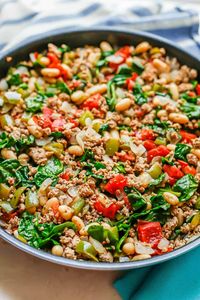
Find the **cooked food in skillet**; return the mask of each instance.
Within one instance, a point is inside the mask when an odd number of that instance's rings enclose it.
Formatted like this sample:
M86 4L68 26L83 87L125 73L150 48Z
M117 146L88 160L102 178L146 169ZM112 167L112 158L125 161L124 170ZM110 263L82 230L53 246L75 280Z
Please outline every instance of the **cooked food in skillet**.
M10 68L6 76L0 82L0 223L3 228L18 239L36 248L43 249L57 255L72 259L84 259L100 262L127 261L146 259L156 255L161 255L186 244L200 234L200 196L198 190L200 178L200 87L197 78L197 71L179 63L177 59L168 57L164 48L154 47L144 41L135 47L130 44L117 49L104 40L98 47L88 46L71 50L67 45L56 46L50 43L47 49L40 53L30 53L30 58Z

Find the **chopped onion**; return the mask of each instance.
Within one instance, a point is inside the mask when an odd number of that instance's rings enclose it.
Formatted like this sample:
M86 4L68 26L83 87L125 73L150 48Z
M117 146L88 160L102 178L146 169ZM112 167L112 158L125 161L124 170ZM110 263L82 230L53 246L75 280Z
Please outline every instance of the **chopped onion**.
M106 57L106 59L107 61L115 64L119 64L123 62L124 58L122 56L118 55L113 55Z
M4 102L3 98L1 96L0 98L0 106L3 106Z
M67 191L69 195L73 198L77 197L78 195L78 187L77 186L73 186L69 188L68 191Z
M91 237L89 237L89 241L95 249L97 252L97 253L102 254L106 253L106 250L100 242L95 239Z
M143 173L137 177L138 182L144 187L147 187L152 180L153 180L152 177L147 173L145 172Z
M12 91L8 92L5 92L5 97L9 100L16 100L17 101L21 99L21 94L20 94L16 92L10 92Z
M52 182L52 179L50 178L48 178L44 180L40 187L38 191L38 193L44 191L49 187L47 186L50 186Z
M140 242L136 242L135 245L135 250L137 254L153 254L154 252L154 250L149 246L145 245Z
M7 90L8 89L8 85L6 80L5 79L1 79L3 80L0 80L0 90L3 91Z
M65 101L64 101L61 106L60 109L62 111L65 113L67 113L71 112L72 108L71 104L69 102Z
M104 161L104 162L109 163L113 163L113 160L107 155L103 155L103 157L102 157Z
M19 66L14 73L15 74L29 74L27 67L23 66Z
M119 262L126 262L130 261L129 257L126 257L122 256L120 257L119 258Z
M51 142L53 138L54 137L48 137L46 138L40 139L36 139L35 142L37 146L44 146Z
M88 118L87 119L86 117L85 122L86 127L89 127L92 123L92 119Z
M142 156L146 151L146 148L142 145L137 146L131 141L129 142L131 150L131 151L138 156Z
M169 242L166 238L162 238L159 243L157 247L158 247L158 249L162 250L168 248L169 244Z
M117 87L116 90L116 96L119 98L125 98L125 91L121 88Z
M79 145L80 145L83 150L84 148L84 144L83 139L85 135L85 132L84 131L80 131L76 136L76 140Z
M85 132L87 136L91 138L95 138L97 140L101 138L101 135L96 132L95 130L90 127L85 131L87 132Z
M29 56L31 61L34 62L36 61L36 58L34 53L30 53Z

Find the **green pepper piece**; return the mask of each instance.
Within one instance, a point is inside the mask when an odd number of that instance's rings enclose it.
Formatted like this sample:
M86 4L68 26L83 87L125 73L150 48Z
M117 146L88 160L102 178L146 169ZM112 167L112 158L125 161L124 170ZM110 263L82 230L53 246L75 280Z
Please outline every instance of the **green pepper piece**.
M148 172L153 179L157 179L160 175L162 172L162 168L159 163L155 162L157 163L154 163L150 169L149 168Z
M78 199L74 201L71 207L74 211L75 216L76 215L81 212L83 208L85 205L85 200L82 198L78 198Z
M10 115L6 114L5 114L1 116L0 117L0 124L3 129L7 126L9 126L13 125L13 119Z
M157 137L155 141L155 144L158 145L166 145L166 139L161 137Z
M0 199L6 200L8 197L10 193L10 187L3 183L0 183Z
M10 203L13 208L16 208L19 202L20 197L24 191L25 189L25 187L21 187L19 188L15 191L14 195L11 200Z
M80 124L83 126L87 125L86 124L85 121L86 123L86 119L88 119L88 118L92 120L94 119L94 116L93 115L90 111L86 111L82 113L79 119Z
M195 204L195 208L199 210L200 210L200 195L197 199L196 203Z
M104 240L104 231L103 226L95 224L93 225L89 225L88 229L87 231L90 236L97 240L101 242Z
M106 143L106 153L108 156L112 156L118 151L119 147L119 140L115 138L110 138Z
M119 235L117 226L114 226L107 230L106 231L107 236L110 241L111 244L116 244L116 241L117 243L119 239Z
M76 252L85 256L90 259L95 261L98 262L97 256L96 258L97 253L95 249L92 245L92 244L86 241L81 241L77 244L76 248Z
M37 195L37 193L35 192L33 192L29 190L26 195L25 204L26 208L29 209L35 207L37 207L39 205L39 201Z
M0 201L0 206L5 212L9 214L9 213L13 212L14 209L13 208L9 202L7 201Z

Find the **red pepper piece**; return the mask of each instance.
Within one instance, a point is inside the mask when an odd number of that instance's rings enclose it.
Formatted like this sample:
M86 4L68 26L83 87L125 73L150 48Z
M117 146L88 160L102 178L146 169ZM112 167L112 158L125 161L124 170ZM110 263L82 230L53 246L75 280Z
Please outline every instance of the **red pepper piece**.
M197 137L195 134L189 133L183 130L180 130L180 135L182 136L182 140L188 143L190 143L192 139L198 138Z
M140 241L143 242L149 243L153 245L153 247L156 247L163 236L162 234L162 230L161 226L159 222L154 222L140 221L139 220L137 229L138 231L138 236Z
M141 140L145 141L146 140L154 140L155 138L155 137L154 133L152 129L142 129L138 135L140 136Z
M164 157L170 153L170 151L166 146L162 145L161 145L157 147L148 151L147 156L147 158L148 162L152 162L151 161L154 157L159 156Z
M113 203L110 206L106 207L99 201L96 201L94 204L94 208L104 216L111 219L114 219L116 214L119 209L119 206L117 204Z
M197 96L198 95L200 95L200 84L197 84L196 89Z
M145 141L144 141L143 145L146 149L146 150L150 151L149 150L156 148L156 147L155 143L151 140L147 140Z
M96 94L91 96L85 101L84 102L82 106L82 108L86 108L90 110L92 110L94 108L98 109L100 105L100 101L101 97L102 97L100 93L98 93Z
M176 166L164 165L163 168L164 172L166 172L169 176L170 177L177 179L178 179L184 176L184 173L177 167Z
M105 190L111 194L115 194L116 190L123 190L126 185L127 187L127 179L124 175L120 174L117 175L108 181L108 183L104 186Z

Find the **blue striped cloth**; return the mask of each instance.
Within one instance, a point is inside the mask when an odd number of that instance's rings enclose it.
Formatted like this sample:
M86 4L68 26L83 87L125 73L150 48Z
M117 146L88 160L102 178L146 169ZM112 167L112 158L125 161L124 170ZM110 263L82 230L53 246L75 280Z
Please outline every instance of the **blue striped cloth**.
M60 28L73 28L78 26L85 27L90 27L104 25L111 27L118 26L129 29L146 30L170 39L179 44L199 58L200 52L200 35L198 34L199 24L200 0L190 0L188 4L181 3L180 1L153 0L155 1L145 0L141 1L135 0L125 0L121 1L111 0L20 0L0 0L0 51L30 37L36 36L40 33L48 32Z

